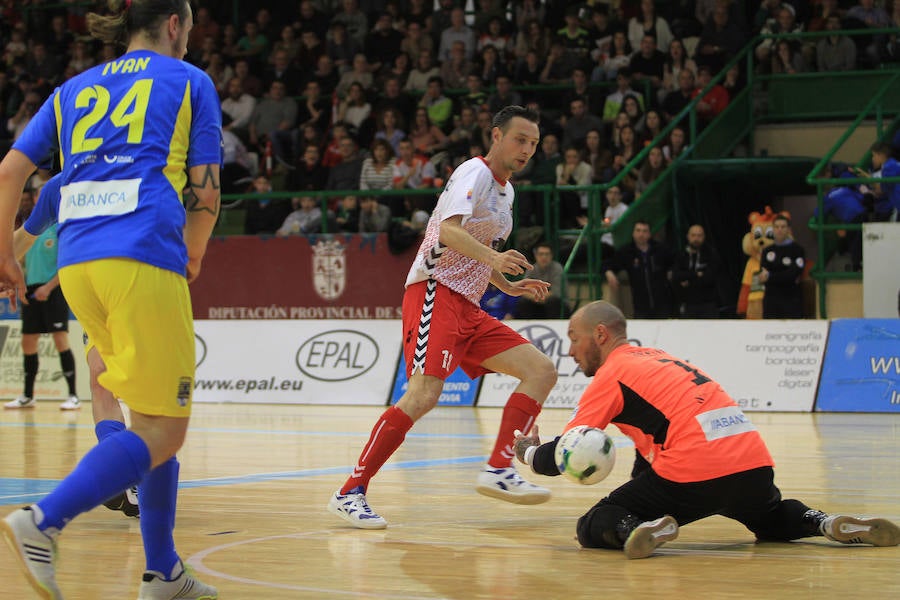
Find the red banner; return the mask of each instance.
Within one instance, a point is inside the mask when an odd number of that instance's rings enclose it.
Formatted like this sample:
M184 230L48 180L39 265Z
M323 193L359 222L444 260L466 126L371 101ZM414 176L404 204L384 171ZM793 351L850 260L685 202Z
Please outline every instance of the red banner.
M200 277L191 286L194 314L196 319L399 319L404 284L418 245L397 256L389 251L386 234L355 234L355 235L271 237L235 236L210 240Z

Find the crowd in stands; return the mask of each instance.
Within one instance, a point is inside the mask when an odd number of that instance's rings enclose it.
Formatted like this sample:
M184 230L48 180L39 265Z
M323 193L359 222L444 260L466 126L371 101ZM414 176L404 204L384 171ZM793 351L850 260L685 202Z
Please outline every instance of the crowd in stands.
M344 230L367 227L382 231L396 222L415 224L414 214L430 210L433 196L413 197L412 207L397 196L374 196L376 209L366 210L368 203L334 197L327 215L310 213L302 192L311 190L424 189L440 186L456 165L489 149L491 114L510 103L525 104L540 111L541 147L524 172L516 174L517 183L576 185L609 182L671 121L755 34L900 26L900 1L858 0L858 5L842 0L689 0L677 2L640 1L478 0L466 4L450 0L308 0L281 2L254 2L224 3L197 0L187 59L207 71L221 94L226 136L225 191L297 191L294 199L277 198L248 207L247 233L302 233L325 217ZM119 49L92 41L85 29L86 2L5 1L0 34L4 66L0 73L0 109L6 120L0 134L8 144L18 136L38 106L60 82L116 56ZM853 39L838 35L821 38L767 40L753 50L760 72L778 73L867 68L898 57L897 35L874 35ZM676 127L656 152L624 177L607 218L621 213L689 144L687 127ZM714 119L745 84L741 63L699 101L700 120ZM562 198L562 226L583 227L587 213L587 194L569 193ZM541 202L523 193L520 225L541 224Z

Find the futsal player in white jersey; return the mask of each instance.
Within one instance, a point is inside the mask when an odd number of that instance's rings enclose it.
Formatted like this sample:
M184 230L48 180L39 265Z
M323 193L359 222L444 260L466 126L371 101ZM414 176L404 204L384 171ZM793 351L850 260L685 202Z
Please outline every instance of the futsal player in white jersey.
M496 444L484 470L478 476L476 488L479 493L519 504L534 504L548 501L551 491L523 480L512 465L515 430L529 431L556 381L556 371L551 360L511 328L482 311L478 303L490 282L511 296L527 295L541 301L548 295L549 283L531 279L509 282L504 275L520 275L532 266L517 250L500 251L512 229L513 188L508 177L524 168L539 144L538 114L519 106L509 106L496 113L492 125L492 146L486 157L474 157L458 167L448 181L427 226L425 236L409 274L402 307L405 358L409 384L405 394L379 418L348 481L332 497L327 508L360 529L382 529L388 523L368 506L366 495L369 481L402 443L412 424L437 405L445 379L460 365L471 378L493 371L516 377L521 381L505 405Z

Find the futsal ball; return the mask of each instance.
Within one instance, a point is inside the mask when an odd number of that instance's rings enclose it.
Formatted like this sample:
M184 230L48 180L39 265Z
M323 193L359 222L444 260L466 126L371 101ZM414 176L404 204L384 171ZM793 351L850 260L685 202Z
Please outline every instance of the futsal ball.
M600 429L584 425L573 427L562 435L557 442L555 450L555 460L560 473L576 483L587 485L597 484L609 475L615 463L615 447L613 441Z

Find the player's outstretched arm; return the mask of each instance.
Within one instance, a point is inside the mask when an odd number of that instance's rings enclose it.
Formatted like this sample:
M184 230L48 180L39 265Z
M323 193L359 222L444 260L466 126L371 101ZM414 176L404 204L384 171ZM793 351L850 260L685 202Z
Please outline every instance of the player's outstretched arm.
M549 295L551 284L542 280L526 278L521 280L510 282L511 289L507 294L513 296L518 296L527 295L538 302L542 302L546 300Z
M199 275L201 264L206 248L219 214L221 197L219 165L215 164L193 166L189 170L189 185L184 194L184 201L186 213L186 224L184 237L188 255L188 267L187 278L190 283Z
M470 258L491 266L494 270L504 274L520 275L533 267L522 254L515 250L511 249L501 253L481 243L469 234L462 226L462 215L455 215L441 221L439 242Z
M516 281L508 281L505 276L497 270L492 270L491 283L502 292L510 296L516 297L527 295L539 302L544 300L549 296L550 283L541 280L533 279L524 279Z
M537 424L527 436L516 430L513 445L517 458L522 462L530 466L533 472L549 476L556 476L561 474L556 464L554 456L558 437L551 441L544 444L540 443Z

